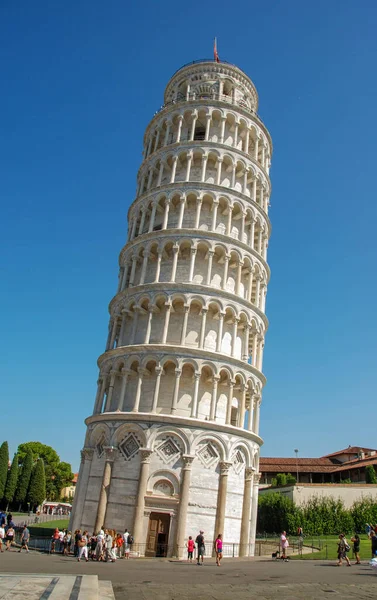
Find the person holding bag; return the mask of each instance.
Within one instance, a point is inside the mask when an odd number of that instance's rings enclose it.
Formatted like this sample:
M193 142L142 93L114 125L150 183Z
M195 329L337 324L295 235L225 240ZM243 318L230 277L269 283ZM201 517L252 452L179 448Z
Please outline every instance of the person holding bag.
M80 533L80 538L78 541L79 554L78 557L78 561L79 563L83 555L85 558L86 562L88 562L88 549L87 545L88 541L88 536L87 531L84 531L82 535Z

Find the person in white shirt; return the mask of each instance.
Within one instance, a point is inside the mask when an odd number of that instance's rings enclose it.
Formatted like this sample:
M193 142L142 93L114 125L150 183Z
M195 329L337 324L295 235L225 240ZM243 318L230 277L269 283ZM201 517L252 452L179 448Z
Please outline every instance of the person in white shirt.
M104 560L103 556L104 536L105 538L104 531L101 529L99 533L97 535L97 541L96 548L95 552L97 561L102 561Z
M113 539L108 530L105 530L105 561L115 562L115 560L113 556L112 548L113 544Z
M287 538L286 535L286 531L283 531L280 537L282 552L282 556L280 557L284 560L288 560L286 552L287 552L287 548L289 547L289 543Z
M125 531L122 537L123 537L123 541L124 543L123 547L124 557L128 559L129 557L130 548L129 547L129 534L128 529L125 529Z
M0 526L0 551L3 552L3 541L5 537L5 530L3 526Z

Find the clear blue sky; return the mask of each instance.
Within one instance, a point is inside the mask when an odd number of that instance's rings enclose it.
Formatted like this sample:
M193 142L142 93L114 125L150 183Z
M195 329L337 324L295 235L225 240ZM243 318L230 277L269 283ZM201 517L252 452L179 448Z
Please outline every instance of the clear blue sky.
M18 443L36 439L51 445L77 470L85 431L83 419L91 413L96 389L98 355L104 350L108 321L107 305L116 290L118 254L126 238L126 210L134 198L136 173L140 162L144 129L161 103L164 87L175 70L189 61L212 56L212 39L217 34L220 58L236 63L254 80L260 96L260 113L273 137L271 220L274 227L268 254L272 273L266 306L270 324L266 340L264 368L268 381L263 400L260 431L265 441L262 454L292 456L296 446L302 456L317 456L354 444L376 447L375 421L376 399L376 262L377 252L376 229L376 108L377 4L371 0L355 1L223 2L106 2L95 0L18 2L2 1L0 9L1 37L0 155L1 241L1 387L3 434L14 452Z

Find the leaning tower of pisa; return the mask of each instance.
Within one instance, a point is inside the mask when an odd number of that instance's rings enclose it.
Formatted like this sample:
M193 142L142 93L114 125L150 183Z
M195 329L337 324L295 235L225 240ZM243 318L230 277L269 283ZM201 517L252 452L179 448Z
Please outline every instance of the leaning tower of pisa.
M266 327L265 304L269 270L266 259L270 227L268 216L270 189L269 171L272 148L270 135L257 113L258 95L252 82L241 69L228 63L200 60L180 68L167 84L162 108L154 115L145 132L143 160L138 173L136 196L129 209L127 243L120 252L118 289L109 306L110 320L105 352L98 358L99 376L93 414L85 420L87 426L71 526L97 531L102 525L122 532L126 526L134 535L134 550L145 556L182 555L187 537L203 529L209 553L215 536L222 532L225 545L232 544L233 552L242 556L254 554L259 474L259 415L265 378L261 370Z

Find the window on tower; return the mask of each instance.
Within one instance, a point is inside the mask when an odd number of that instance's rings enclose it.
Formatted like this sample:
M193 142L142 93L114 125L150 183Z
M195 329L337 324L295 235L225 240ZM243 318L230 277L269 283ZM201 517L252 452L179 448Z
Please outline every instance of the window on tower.
M200 125L196 126L194 134L194 140L199 141L203 141L205 138L205 127L204 127Z

